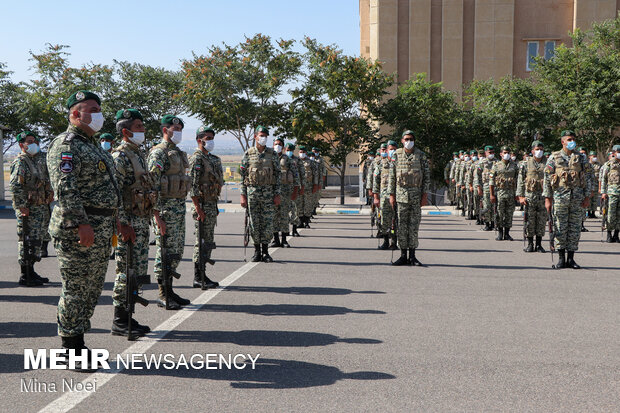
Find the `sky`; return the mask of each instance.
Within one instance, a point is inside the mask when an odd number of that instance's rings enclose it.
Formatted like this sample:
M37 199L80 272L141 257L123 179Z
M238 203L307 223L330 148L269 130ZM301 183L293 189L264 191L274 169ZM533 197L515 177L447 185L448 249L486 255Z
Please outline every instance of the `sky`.
M80 2L61 0L42 0L18 1L0 0L3 10L0 22L0 61L6 64L8 70L13 71L12 80L27 81L32 75L29 51L40 53L47 43L69 45L70 65L77 67L87 62L112 64L114 60L135 62L178 70L182 59L190 59L193 53L204 54L211 45L225 43L234 45L258 33L270 36L274 39L301 39L306 35L326 44L336 44L348 55L359 55L359 0L204 0L100 1ZM185 129L194 129L199 126L198 120L189 120Z

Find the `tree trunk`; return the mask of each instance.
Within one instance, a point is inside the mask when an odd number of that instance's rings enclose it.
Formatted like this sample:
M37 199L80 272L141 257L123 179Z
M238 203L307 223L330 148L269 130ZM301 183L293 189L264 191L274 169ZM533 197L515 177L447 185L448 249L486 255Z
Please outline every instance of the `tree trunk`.
M340 204L343 205L345 204L345 177L346 163L344 163L344 167L340 169Z

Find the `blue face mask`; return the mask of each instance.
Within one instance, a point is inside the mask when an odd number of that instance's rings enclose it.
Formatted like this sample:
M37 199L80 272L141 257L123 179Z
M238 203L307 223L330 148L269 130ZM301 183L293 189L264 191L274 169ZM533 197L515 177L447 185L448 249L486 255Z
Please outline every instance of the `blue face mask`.
M382 152L381 155L382 157L386 158L388 155L388 153L386 152Z
M572 150L574 150L576 146L576 142L574 141L569 141L567 145L567 149Z
M107 141L104 141L100 143L100 144L103 150L108 151L111 149L111 142Z
M292 158L293 156L293 151L287 151L286 154L289 158Z
M395 150L389 150L389 157L392 158L394 156Z

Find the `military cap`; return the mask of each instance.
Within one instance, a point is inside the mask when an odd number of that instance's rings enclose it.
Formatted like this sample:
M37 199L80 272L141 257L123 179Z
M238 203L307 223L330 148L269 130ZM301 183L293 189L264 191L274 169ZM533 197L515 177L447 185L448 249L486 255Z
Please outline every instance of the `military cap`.
M620 151L620 145L615 145L612 147L612 151Z
M550 152L544 152L544 156L549 156L550 154Z
M590 155L594 155L595 156L598 154L594 151L590 151L589 154Z
M379 156L380 155L380 151L378 149L375 153L376 156Z
M471 150L470 153L470 155L474 155L478 153L477 152L476 150Z
M214 130L211 126L203 125L204 126L200 126L196 131L196 136L209 132L213 133L215 136L215 132Z
M38 137L32 132L28 130L24 130L26 131L23 131L16 136L16 140L17 142L21 142L25 140L27 137L28 136L32 136L36 139L34 140L38 140Z
M569 130L563 130L561 133L561 137L570 136L576 137L574 136L576 136L574 132L575 131Z
M505 145L501 147L501 151L507 151L512 152L511 148L508 146Z
M261 133L265 133L269 135L269 131L266 127L262 126L259 125L255 130L255 134Z
M115 118L117 122L122 120L137 119L143 120L143 116L142 115L138 110L134 109L122 109L118 111L117 110L115 117Z
M294 150L295 148L295 144L290 142L288 143L286 143L285 146L286 149Z
M577 151L586 151L586 149L585 148L581 146L582 147L577 148Z
M492 145L486 145L484 149L485 149L485 151L491 150L495 150L494 146Z
M460 150L459 153L459 154L463 154L466 152L464 150Z
M66 108L69 109L75 105L84 101L89 100L95 100L101 106L101 101L99 97L95 94L87 90L79 90L73 94L67 99L66 104Z
M279 141L283 143L284 143L284 139L281 137L276 137L274 140L274 142Z
M484 149L482 148L480 149L478 149L478 153L484 152Z
M312 147L312 151L319 151L320 153L320 149L317 147Z
M532 142L531 147L532 148L536 148L534 147L540 146L544 148L544 144L540 141L538 140L536 140Z
M415 137L415 135L413 131L409 130L406 130L402 133L401 138L407 135L411 135L411 136Z
M302 151L306 151L306 146L304 145L299 145L298 149L301 151L304 150Z
M386 149L388 145L387 143L382 143L381 145L381 149Z
M100 141L101 140L112 141L114 141L114 136L112 134L108 133L104 133L99 136Z
M397 142L393 140L389 140L387 143L388 146L398 146Z
M453 154L453 155L457 155L460 153L458 151L454 151Z
M180 124L184 128L184 124L181 118L171 114L167 114L162 117L161 122L160 120L161 125L173 125Z

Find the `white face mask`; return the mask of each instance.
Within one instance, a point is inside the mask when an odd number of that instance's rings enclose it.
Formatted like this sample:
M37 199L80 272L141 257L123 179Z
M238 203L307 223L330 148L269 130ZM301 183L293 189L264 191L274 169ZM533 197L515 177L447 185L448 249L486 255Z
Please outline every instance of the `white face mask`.
M592 162L596 163L598 161L597 157L593 157L592 160Z
M177 145L182 141L182 131L173 131L173 135L171 139L172 142Z
M478 159L478 157L474 155L472 158L472 161L477 161Z
M307 156L307 154L305 152L301 153L300 151L299 156L301 159L305 159Z
M370 157L369 155L368 160L370 161L374 160L374 157Z
M503 155L503 159L507 161L511 159L511 155L508 153L507 153Z
M543 157L544 151L542 150L535 150L534 152L534 156L539 159Z
M37 154L39 152L39 148L38 144L34 143L30 143L32 144L28 144L26 151L28 154L33 155Z
M414 147L414 141L405 141L403 145L405 149L410 150Z
M495 158L493 157L496 156L492 153L487 155L487 159L491 160Z
M274 145L274 147L273 148L276 153L280 154L282 152L283 148L283 146L281 145Z
M143 132L133 132L133 136L129 138L130 142L131 142L134 144L139 146L140 145L144 142L145 138L145 133Z
M89 128L96 132L100 130L102 127L104 123L104 118L102 113L100 112L96 112L98 113L90 113L91 118L91 122L88 125ZM85 112L80 112L83 113L87 113Z
M104 141L100 143L101 148L105 151L109 151L111 148L111 142L107 141Z
M511 156L511 160L514 161L516 161L517 157L515 156Z
M266 136L258 136L258 140L257 141L259 145L263 146L267 146L268 137Z
M215 145L215 141L213 140L208 140L204 142L204 147L206 151L211 152L213 151Z
M289 158L292 158L294 154L293 155L293 151L287 151L286 154Z
M470 160L469 156L465 156L464 159L465 163L466 162Z
M389 156L391 159L394 155L395 151L396 150L392 149L390 150L389 151Z
M617 159L620 159L620 152L617 152L615 156L616 156Z

